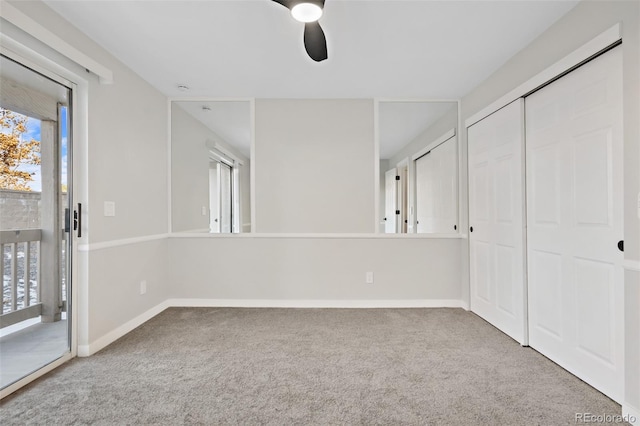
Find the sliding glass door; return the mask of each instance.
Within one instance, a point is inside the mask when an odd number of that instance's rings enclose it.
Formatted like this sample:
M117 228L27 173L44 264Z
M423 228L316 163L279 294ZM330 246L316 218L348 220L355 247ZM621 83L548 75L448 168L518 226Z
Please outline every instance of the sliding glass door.
M73 222L71 191L71 138L70 125L72 92L70 88L8 58L0 56L0 244L2 255L2 311L0 315L0 388L4 389L63 357L70 357L71 349L71 237Z

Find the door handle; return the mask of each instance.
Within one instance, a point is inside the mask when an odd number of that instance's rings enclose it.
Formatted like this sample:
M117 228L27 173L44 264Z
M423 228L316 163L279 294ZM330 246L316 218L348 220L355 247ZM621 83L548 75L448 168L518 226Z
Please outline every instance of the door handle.
M69 208L65 208L65 213L64 211L65 216L64 221L64 231L65 233L69 233L70 231L70 210Z
M624 252L624 240L620 240L617 244L618 249L622 252Z
M77 203L79 204L77 205L78 209L74 211L74 225L73 229L78 231L77 233L77 237L81 239L82 233L81 235L82 221L82 216L81 203Z

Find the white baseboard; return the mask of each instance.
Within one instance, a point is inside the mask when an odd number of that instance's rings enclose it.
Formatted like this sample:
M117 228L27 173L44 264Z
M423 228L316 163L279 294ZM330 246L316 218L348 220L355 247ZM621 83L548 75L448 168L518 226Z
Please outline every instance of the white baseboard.
M284 299L168 299L108 333L88 345L78 345L77 356L82 357L91 356L160 313L170 307L227 307L250 308L464 308L462 300L446 299L400 300L314 300Z
M159 304L108 333L88 345L78 345L77 354L80 357L86 357L94 354L128 333L160 313L169 307L168 300Z
M463 308L462 300L444 299L404 300L327 300L293 299L171 299L167 301L169 306L174 307L234 307L257 308Z
M633 408L626 404L622 404L622 415L625 421L629 422L633 426L640 426L640 411Z

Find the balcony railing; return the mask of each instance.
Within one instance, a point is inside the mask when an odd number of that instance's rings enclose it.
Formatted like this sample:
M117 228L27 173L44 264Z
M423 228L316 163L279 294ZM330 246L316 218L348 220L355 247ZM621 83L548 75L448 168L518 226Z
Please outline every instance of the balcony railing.
M0 317L0 329L29 319L38 317L42 314L44 302L41 297L42 292L41 283L41 249L42 229L27 229L23 230L0 230L0 247L2 255L3 301ZM55 292L59 294L58 300L62 301L62 311L66 307L64 301L66 297L65 284L64 279L54 285L58 287ZM66 245L62 244L63 249L61 261L62 277L64 277ZM66 239L66 233L62 232L62 237Z

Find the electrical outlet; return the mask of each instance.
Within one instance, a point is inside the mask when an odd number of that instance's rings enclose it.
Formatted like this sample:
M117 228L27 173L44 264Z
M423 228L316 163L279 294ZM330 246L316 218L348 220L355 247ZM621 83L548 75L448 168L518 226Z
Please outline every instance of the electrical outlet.
M372 272L366 272L366 283L369 284L373 284L374 282L374 273Z
M207 210L206 206L202 206L201 209L201 214L204 216L208 215L207 214Z
M140 282L140 295L144 295L146 293L147 289L147 282L144 280Z

